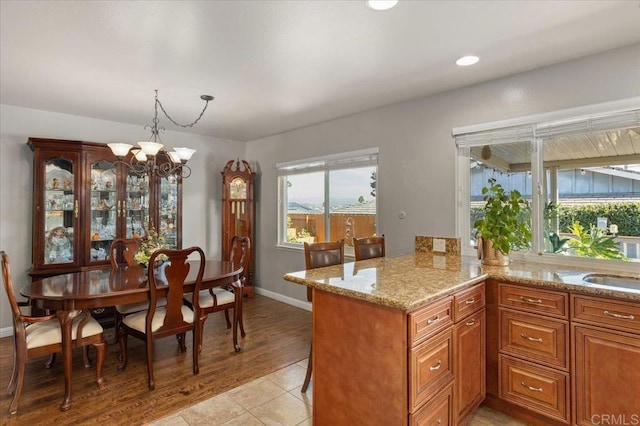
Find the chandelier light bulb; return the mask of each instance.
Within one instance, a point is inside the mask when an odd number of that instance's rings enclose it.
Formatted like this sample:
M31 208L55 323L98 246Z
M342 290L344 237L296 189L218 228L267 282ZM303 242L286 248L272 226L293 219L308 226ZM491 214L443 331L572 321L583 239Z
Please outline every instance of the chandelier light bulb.
M154 156L163 148L163 144L155 142L147 141L145 142L138 142L138 144L142 149L143 152L148 156Z
M187 162L192 156L195 152L195 150L184 147L176 147L174 149L178 156L183 162Z
M174 164L179 163L181 163L181 160L177 152L173 151L172 151L167 152L167 153L171 160Z
M111 150L116 157L125 157L133 146L129 144L123 143L110 143L106 145L111 149Z

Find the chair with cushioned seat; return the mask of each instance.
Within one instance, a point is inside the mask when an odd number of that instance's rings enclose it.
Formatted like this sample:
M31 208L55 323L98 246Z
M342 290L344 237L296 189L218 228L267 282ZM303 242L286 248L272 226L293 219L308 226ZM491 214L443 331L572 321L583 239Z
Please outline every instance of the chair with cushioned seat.
M353 238L353 243L355 258L356 261L370 259L372 258L385 257L385 240L384 235L377 237Z
M138 238L130 239L118 238L112 241L109 251L109 256L111 264L113 270L117 270L120 266L119 260L124 260L123 265L130 266L135 266L139 264L134 258L135 254L139 248L140 244L146 238ZM120 326L124 316L137 312L143 311L148 309L149 305L148 301L115 305L115 323L114 327L116 341L117 339ZM162 305L167 304L162 299L157 305Z
M27 361L33 358L57 353L62 351L62 335L60 323L55 315L35 317L22 314L14 292L9 263L9 256L3 251L0 252L3 279L13 317L14 347L14 357L13 370L6 391L14 395L9 407L9 413L14 414L18 411L19 400L23 387ZM78 311L72 326L72 347L76 348L91 345L95 347L97 352L96 371L96 381L100 389L104 388L106 383L103 378L102 371L106 350L102 326L92 317L88 311ZM88 358L85 351L84 358L85 368L90 367ZM47 363L49 367L53 358Z
M228 330L232 327L229 314L229 310L235 308L235 293L231 287L214 287L200 291L199 301L201 311L203 315L216 312L224 311ZM246 274L248 270L248 265L251 241L249 237L234 236L231 243L230 256L229 261L235 265L239 265L243 267L243 271L240 284L242 285L238 291L243 292L242 288L246 280ZM242 338L246 337L242 316L241 308L238 313L238 320ZM193 294L185 294L185 301L188 306L192 306L192 300ZM202 335L199 342L204 341Z
M205 267L205 259L204 252L198 246L182 250L161 249L154 252L149 261L149 265L154 265L158 256L165 255L168 260L159 268L148 267L148 282L150 298L148 310L130 314L123 317L118 336L121 362L117 371L123 371L127 364L127 339L129 334L145 341L147 359L148 385L150 390L155 389L153 369L153 349L154 341L160 338L176 335L182 352L186 352L186 331L192 331L193 339L193 375L199 374L198 356L200 344L199 339L201 322L201 318L198 295L200 291ZM199 261L199 267L194 286L194 296L192 300L193 310L183 304L184 290L184 284L190 269L192 265L188 261L188 257L196 253ZM166 291L166 305L162 306L158 305L160 290Z
M304 243L305 265L307 270L340 264L344 264L344 240L333 242ZM306 375L301 391L306 392L310 383L312 372L312 359L313 343L312 341L309 357ZM307 287L307 300L312 303L312 296L313 292L311 287Z

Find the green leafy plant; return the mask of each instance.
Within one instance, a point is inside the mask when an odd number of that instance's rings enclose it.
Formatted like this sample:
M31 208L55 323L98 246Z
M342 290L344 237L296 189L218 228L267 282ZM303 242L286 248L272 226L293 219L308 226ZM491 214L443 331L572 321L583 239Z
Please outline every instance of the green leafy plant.
M611 236L607 236L606 231L593 225L590 226L590 230L586 231L584 227L578 222L574 222L570 230L576 237L569 239L568 244L569 248L569 252L578 256L605 259L617 259L624 260L628 258L619 250L618 246L615 242L615 237Z
M483 187L482 192L485 201L484 216L474 222L474 228L477 236L492 242L494 248L506 255L513 249L528 247L532 237L530 222L530 205L517 190L507 191L493 178L489 178L489 187Z
M552 201L550 201L545 205L543 214L544 222L544 235L547 242L551 247L551 253L557 253L566 251L566 244L569 239L560 237L557 232L558 214L558 205Z
M135 261L142 265L147 266L152 254L159 249L169 248L169 246L164 243L164 234L156 232L154 228L149 228L147 231L147 238L141 241L138 249L134 255ZM158 261L165 261L168 259L166 255L162 254L155 259Z

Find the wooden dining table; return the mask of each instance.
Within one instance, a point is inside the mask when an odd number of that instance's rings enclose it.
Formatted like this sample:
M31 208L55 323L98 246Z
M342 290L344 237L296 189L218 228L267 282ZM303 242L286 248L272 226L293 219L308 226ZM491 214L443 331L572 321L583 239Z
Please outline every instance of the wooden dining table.
M65 386L65 394L60 408L63 412L70 407L72 399L72 329L73 319L82 311L144 301L150 298L147 282L147 270L139 266L129 266L123 265L114 270L110 265L103 268L63 274L36 280L24 287L20 292L24 296L29 298L33 307L54 311L60 322L62 337L62 351ZM227 261L206 260L202 286L202 290L214 287L233 286L235 295L235 307L233 315L233 345L236 352L241 350L238 341L237 333L239 321L242 316L242 290L241 279L242 267ZM185 282L185 293L192 292L199 267L199 261L190 261L191 266ZM160 288L160 297L165 295Z

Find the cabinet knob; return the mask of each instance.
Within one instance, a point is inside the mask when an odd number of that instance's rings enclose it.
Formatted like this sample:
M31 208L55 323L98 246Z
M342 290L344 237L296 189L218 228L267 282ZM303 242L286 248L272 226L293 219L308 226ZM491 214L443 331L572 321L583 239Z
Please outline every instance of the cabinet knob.
M436 365L428 367L430 371L434 371L440 369L443 361L439 360Z
M543 392L543 389L538 387L539 388L529 386L523 382L521 382L521 385L531 391L536 392Z
M427 325L430 325L440 320L439 315L436 315L436 317L432 319L428 319L427 321Z
M622 319L635 320L635 319L634 315L631 314L627 315L619 314L605 310L603 313L606 316L614 317L615 318Z
M539 343L543 342L543 339L541 338L536 338L525 335L527 334L522 333L519 335L523 338L533 342L537 342Z

